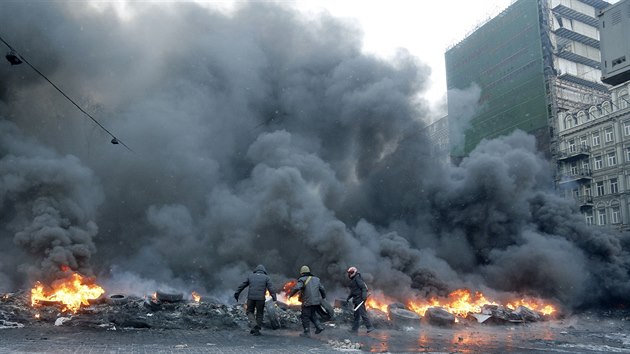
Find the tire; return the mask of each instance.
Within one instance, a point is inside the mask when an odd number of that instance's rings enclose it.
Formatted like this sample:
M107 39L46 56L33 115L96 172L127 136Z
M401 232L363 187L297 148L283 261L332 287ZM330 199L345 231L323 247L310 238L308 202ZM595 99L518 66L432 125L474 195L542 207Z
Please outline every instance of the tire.
M389 309L389 315L392 322L395 326L400 327L419 327L421 318L417 313L401 308L391 307Z
M113 294L108 297L107 302L114 305L119 305L124 304L128 302L128 298L124 295L120 294Z
M265 317L267 318L272 329L279 329L281 326L280 316L280 312L281 310L274 305L273 301L270 300L265 302Z
M162 302L178 302L182 301L183 297L183 293L166 293L158 291L156 293L157 300L161 301Z
M321 310L317 312L321 315L321 318L324 323L325 322L334 321L334 316L335 316L333 307L327 300L323 299L322 298L321 307L320 305Z

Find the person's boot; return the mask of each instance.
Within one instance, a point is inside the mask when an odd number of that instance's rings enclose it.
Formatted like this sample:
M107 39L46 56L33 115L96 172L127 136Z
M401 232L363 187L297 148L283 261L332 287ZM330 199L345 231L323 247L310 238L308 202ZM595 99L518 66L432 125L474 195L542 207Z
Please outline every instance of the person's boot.
M370 327L368 328L367 329L367 333L369 333L375 330L375 328L374 327Z
M322 332L325 328L322 326L318 327L320 328L316 328L315 333L316 334L318 334Z
M255 336L259 336L262 334L260 333L261 327L257 325L256 325L253 330L254 331L253 334Z
M310 330L304 330L304 332L299 335L302 337L310 338Z

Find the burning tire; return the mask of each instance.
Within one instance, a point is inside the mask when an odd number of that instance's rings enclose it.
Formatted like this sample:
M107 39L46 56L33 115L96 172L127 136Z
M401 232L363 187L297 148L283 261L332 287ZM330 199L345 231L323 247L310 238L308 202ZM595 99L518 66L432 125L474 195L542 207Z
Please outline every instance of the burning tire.
M179 302L183 300L183 294L181 293L166 293L158 291L156 293L156 297L158 301L165 302Z
M280 314L280 309L274 305L273 301L270 300L265 302L265 316L269 321L271 328L275 330L275 329L279 329L281 327Z
M321 305L319 311L318 309L318 314L323 322L335 321L334 320L334 309L332 305L326 300L322 299Z
M108 297L107 301L111 304L115 305L119 305L124 304L128 302L128 298L124 295L120 294L113 294Z
M400 327L418 327L420 323L421 317L414 312L405 309L394 307L390 307L388 310L390 319L395 326Z
M456 322L456 317L443 308L436 307L432 307L427 309L423 318L421 319L425 322L433 325L442 326L453 326Z

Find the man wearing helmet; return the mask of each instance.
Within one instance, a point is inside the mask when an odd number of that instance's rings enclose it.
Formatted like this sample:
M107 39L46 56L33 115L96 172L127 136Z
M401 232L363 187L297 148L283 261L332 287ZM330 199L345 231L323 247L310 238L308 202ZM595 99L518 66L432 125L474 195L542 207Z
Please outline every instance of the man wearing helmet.
M315 333L318 334L324 330L323 326L320 322L317 313L322 301L326 296L325 290L318 277L314 276L311 272L309 267L305 265L300 268L300 276L295 287L291 291L289 294L289 298L300 292L300 298L302 303L301 314L301 319L304 331L300 336L310 337L310 322L312 321L316 328Z
M360 320L362 319L369 333L374 330L372 323L368 315L365 302L368 296L368 288L357 268L353 266L347 269L347 274L350 281L349 287L350 289L350 293L347 298L347 303L351 298L353 301L354 317L351 332L357 333L360 326Z

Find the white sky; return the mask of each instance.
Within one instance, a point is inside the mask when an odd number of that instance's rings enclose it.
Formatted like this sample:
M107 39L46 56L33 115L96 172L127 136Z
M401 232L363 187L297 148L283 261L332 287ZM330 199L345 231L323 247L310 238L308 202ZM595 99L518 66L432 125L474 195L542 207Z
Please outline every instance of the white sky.
M446 86L444 52L450 47L463 39L479 25L507 8L514 0L313 0L293 1L299 8L308 13L327 11L334 16L358 22L364 33L364 51L386 57L392 56L398 48L405 48L432 68L431 88L425 97L432 103L438 102L446 93Z

